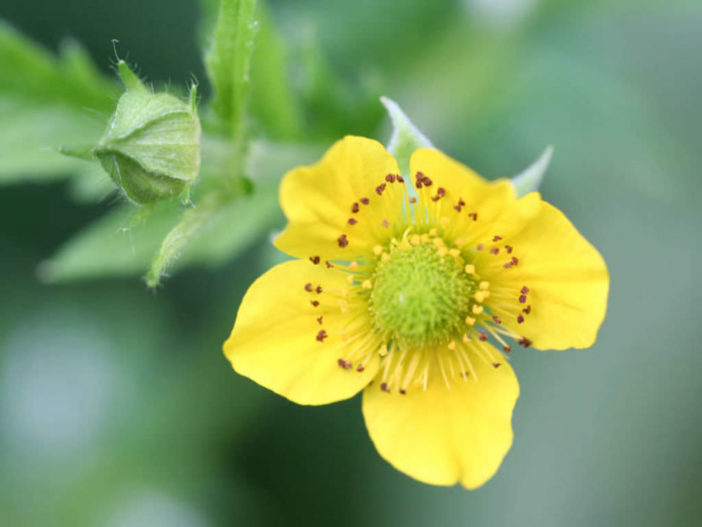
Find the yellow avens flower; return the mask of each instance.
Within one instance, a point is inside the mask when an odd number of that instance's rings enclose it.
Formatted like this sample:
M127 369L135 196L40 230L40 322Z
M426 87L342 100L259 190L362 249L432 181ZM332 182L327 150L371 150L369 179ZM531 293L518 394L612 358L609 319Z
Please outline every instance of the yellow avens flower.
M512 443L511 415L519 392L517 379L505 356L516 345L545 349L583 348L592 345L605 314L609 279L603 258L559 211L534 192L519 199L508 180L489 182L435 149L416 149L410 160L411 181L405 181L394 158L375 140L349 136L333 145L318 164L294 169L283 178L279 198L289 223L274 245L296 259L276 266L255 281L243 298L231 336L223 347L235 370L296 403L318 405L348 398L363 390L363 412L368 431L379 453L397 469L421 481L439 485L461 484L470 489L480 486L494 474Z

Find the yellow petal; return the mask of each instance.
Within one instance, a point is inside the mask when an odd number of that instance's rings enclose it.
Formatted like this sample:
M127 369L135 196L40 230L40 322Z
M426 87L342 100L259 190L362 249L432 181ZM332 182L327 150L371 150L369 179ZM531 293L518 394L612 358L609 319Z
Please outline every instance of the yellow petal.
M285 175L281 185L280 196L281 204L289 222L285 230L274 242L277 247L288 254L303 258L319 255L323 258L347 260L370 251L374 245L387 243L392 236L392 224L400 217L404 192L404 185L395 179L387 181L386 176L400 174L395 160L378 141L360 137L348 136L333 145L316 165L296 168Z
M296 260L281 264L268 271L252 284L242 301L232 333L224 345L224 352L236 371L269 389L299 404L325 404L351 397L368 384L378 370L377 342L368 338L367 309L352 297L344 298L349 286L344 272L334 268L329 268L323 263L316 265L304 260ZM350 364L346 367L340 366L339 359Z
M399 470L422 482L439 485L451 485L457 482L470 489L478 487L494 475L512 443L511 415L520 390L512 368L504 361L496 368L474 355L471 360L477 380L471 375L464 381L461 377L454 378L448 389L440 373L430 374L426 392L421 386L408 389L404 395L396 391L386 392L381 389L378 380L367 388L363 395L363 414L371 438L381 456Z
M417 188L417 172L430 179L430 185L422 184L417 190L420 200L420 204L428 209L431 216L444 227L444 236L450 239L461 239L462 245L471 245L488 231L492 223L502 212L516 202L516 195L512 184L506 180L500 180L489 182L478 175L472 170L437 150L424 148L414 151L410 161L410 168L413 185Z
M504 252L494 258L499 264L488 268L485 264L486 254L480 256L479 270L504 296L508 290L513 299L502 302L516 310L517 315L501 317L505 326L528 338L536 348L547 349L585 348L592 345L605 315L609 284L609 278L605 262L599 253L576 229L563 213L548 203L536 200L537 194L531 194L519 200L531 203L528 208L533 212L528 219L523 215L507 214L500 220L503 226L497 228L509 234L498 243L508 243L513 249L511 256L518 257L518 264L506 270L501 264L509 259ZM523 322L519 323L516 317L521 315ZM519 300L525 286L524 299Z

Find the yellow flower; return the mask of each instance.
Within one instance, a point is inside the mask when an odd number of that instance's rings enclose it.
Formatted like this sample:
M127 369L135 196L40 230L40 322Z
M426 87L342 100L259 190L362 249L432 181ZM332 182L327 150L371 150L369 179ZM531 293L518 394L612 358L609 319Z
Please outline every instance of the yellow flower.
M489 182L435 149L416 149L410 160L411 183L400 176L396 160L376 141L359 137L347 137L333 145L318 164L294 169L283 178L279 197L289 223L274 244L297 259L280 264L256 280L243 299L231 336L224 345L224 351L236 371L299 404L319 405L348 398L363 390L363 413L369 433L379 453L397 469L421 481L439 485L461 484L470 489L480 486L495 473L512 442L511 414L520 389L505 355L515 344L542 349L586 348L593 343L605 313L609 279L603 259L558 209L541 200L536 191L518 200L510 181Z

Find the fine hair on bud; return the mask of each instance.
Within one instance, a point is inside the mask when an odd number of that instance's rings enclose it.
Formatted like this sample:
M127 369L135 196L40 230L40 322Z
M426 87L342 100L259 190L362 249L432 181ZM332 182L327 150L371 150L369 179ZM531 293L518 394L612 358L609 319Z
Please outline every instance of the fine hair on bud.
M141 82L124 61L119 60L118 69L126 90L119 100L105 132L93 152L112 179L130 200L138 204L150 204L165 198L185 194L197 177L200 165L200 146L201 128L196 108L196 86L192 87L189 101L185 102L168 93L154 93Z

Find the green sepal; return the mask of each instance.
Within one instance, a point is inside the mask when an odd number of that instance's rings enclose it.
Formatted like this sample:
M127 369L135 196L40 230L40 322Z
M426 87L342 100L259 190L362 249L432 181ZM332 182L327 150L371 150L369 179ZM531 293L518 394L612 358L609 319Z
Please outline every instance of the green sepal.
M405 176L409 176L410 162L410 157L415 150L422 147L433 148L431 141L416 127L395 101L384 96L379 99L385 107L389 114L393 125L393 130L386 149L394 156L398 163L401 173Z
M548 146L539 158L522 172L512 178L511 181L519 197L521 197L531 192L538 190L543 179L543 177L550 163L553 153L553 146Z

